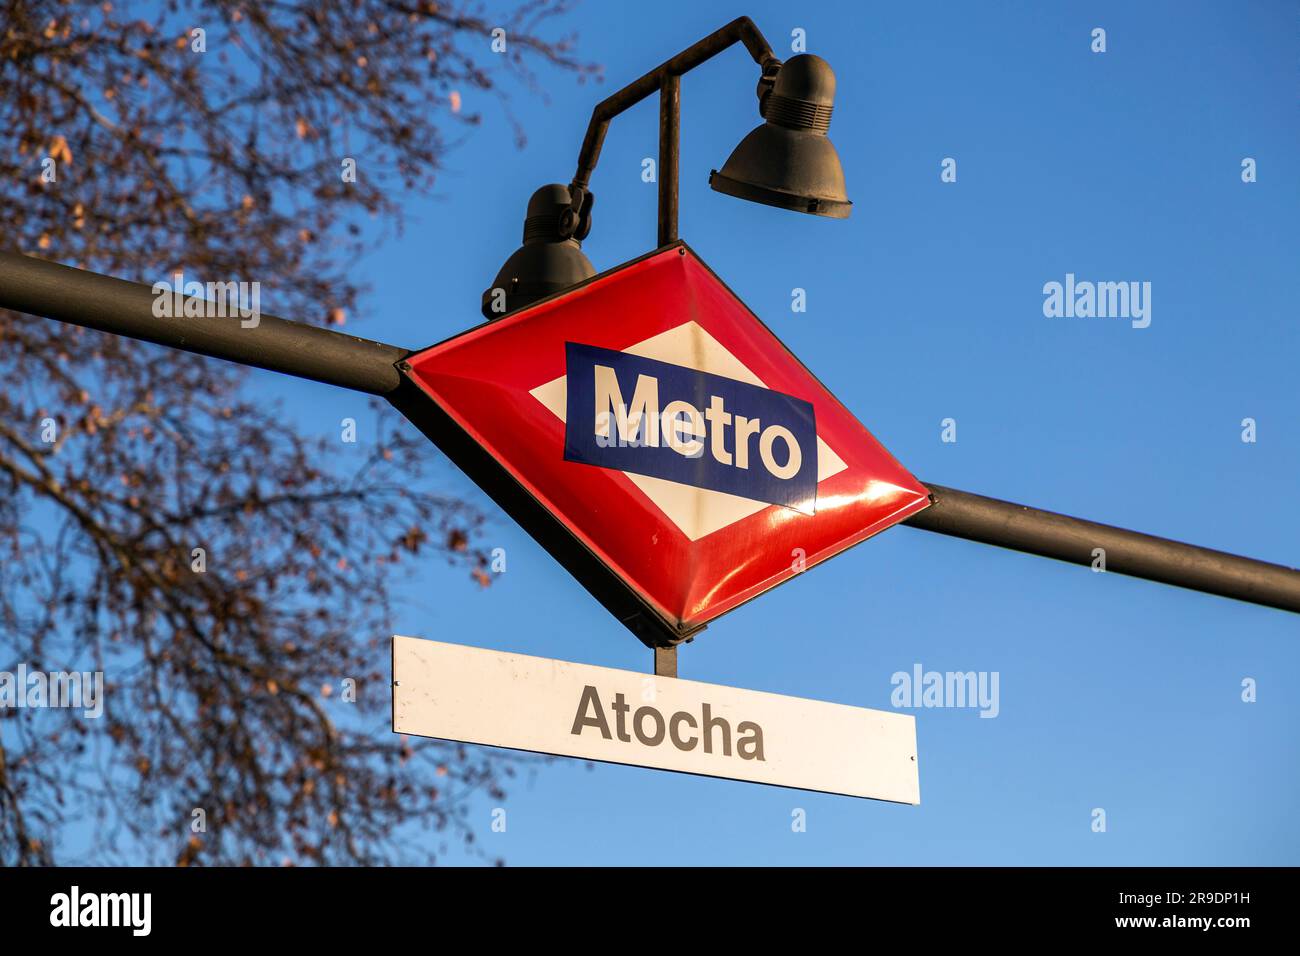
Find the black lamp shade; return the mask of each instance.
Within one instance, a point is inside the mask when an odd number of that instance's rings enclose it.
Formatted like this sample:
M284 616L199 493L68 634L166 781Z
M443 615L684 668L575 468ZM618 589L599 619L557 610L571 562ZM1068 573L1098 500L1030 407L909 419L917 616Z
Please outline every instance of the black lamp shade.
M839 156L827 136L835 92L835 77L826 61L811 54L800 54L781 66L772 89L762 99L760 111L766 121L743 138L720 171L711 172L710 185L715 191L782 208L833 218L847 218L851 209Z
M550 184L537 190L529 200L523 235L523 245L508 258L492 283L482 296L482 314L491 321L594 276L596 270L582 251L579 240L560 238L559 223L561 213L570 207L569 188L561 184Z

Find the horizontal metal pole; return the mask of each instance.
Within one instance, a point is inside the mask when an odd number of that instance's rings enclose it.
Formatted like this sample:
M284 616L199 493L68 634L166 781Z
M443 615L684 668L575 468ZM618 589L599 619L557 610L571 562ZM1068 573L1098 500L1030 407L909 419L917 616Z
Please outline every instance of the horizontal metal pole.
M158 317L154 315L155 294L150 285L122 280L11 252L0 252L0 307L54 319L81 326L376 395L386 395L397 388L402 378L395 365L409 354L407 350L326 329L262 314L256 326L244 327L239 317Z
M1300 571L1290 568L927 483L935 503L902 523L908 526L1082 565L1092 565L1096 559L1095 549L1104 549L1105 572L1123 574L1293 612L1300 612Z
M153 315L154 294L148 285L116 279L17 254L0 252L0 307L378 395L395 395L403 379L396 365L411 353L406 349L265 315L256 328L242 328L238 318L158 318ZM935 485L927 485L935 503L903 523L912 527L1083 565L1093 564L1095 548L1105 549L1105 570L1294 612L1300 612L1300 571L1286 567Z

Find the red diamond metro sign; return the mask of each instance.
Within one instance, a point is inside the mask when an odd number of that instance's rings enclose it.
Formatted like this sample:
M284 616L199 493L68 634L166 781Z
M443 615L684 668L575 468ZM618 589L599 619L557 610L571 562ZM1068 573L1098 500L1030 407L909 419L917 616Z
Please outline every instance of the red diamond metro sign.
M652 646L679 642L714 618L928 506L928 492L785 347L684 243L676 242L533 305L410 356L403 368L408 380L395 404L645 643Z

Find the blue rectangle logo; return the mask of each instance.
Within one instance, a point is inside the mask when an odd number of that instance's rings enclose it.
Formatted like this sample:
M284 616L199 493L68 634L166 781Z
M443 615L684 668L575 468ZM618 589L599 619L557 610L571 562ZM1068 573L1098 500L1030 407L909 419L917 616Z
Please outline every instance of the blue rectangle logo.
M631 354L572 342L566 344L567 406L564 456L566 460L649 476L784 506L809 514L815 511L818 459L814 408L809 402L776 391L729 378Z

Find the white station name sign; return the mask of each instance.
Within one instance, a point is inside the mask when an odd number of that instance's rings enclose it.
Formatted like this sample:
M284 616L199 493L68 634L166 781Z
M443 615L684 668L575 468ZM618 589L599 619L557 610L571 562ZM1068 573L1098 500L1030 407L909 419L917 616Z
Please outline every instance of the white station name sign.
M912 804L920 803L914 718L909 715L433 641L397 636L393 643L393 731L399 733Z

